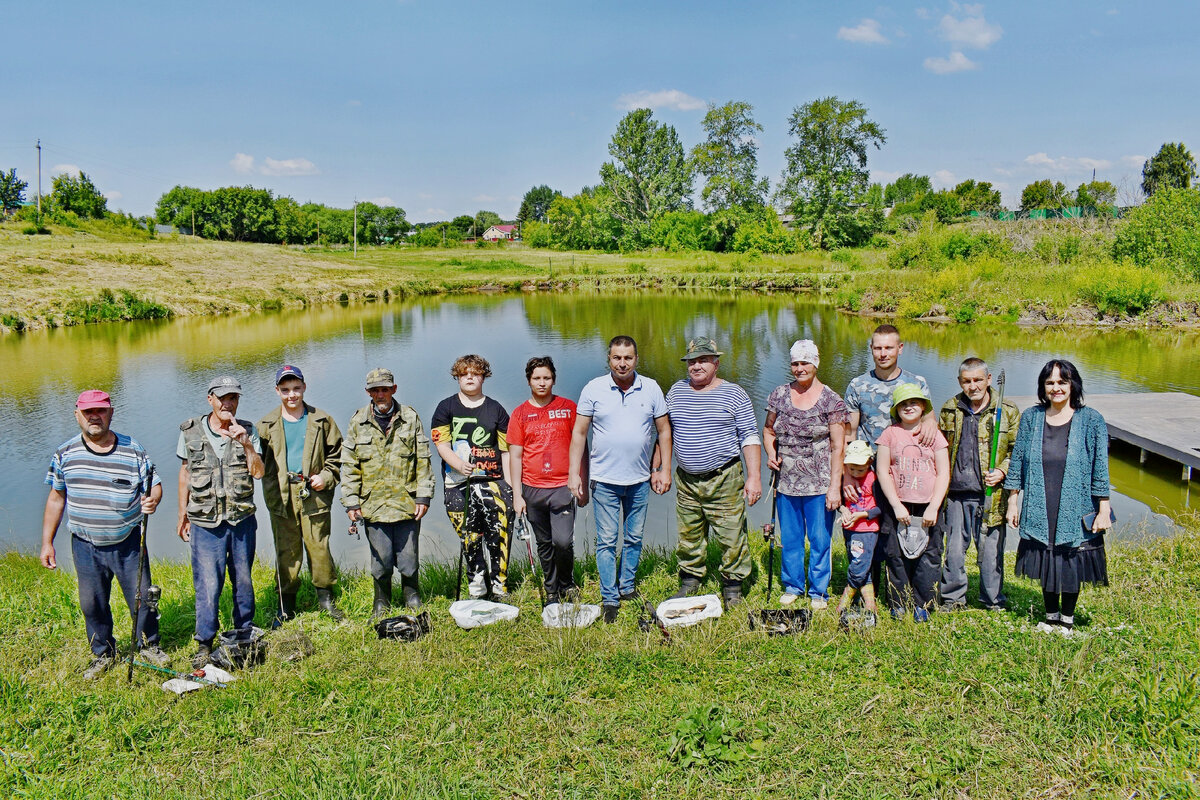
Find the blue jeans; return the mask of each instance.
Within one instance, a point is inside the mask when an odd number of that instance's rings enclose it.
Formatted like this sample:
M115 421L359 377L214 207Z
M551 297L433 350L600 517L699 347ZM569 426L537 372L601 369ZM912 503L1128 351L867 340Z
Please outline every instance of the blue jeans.
M218 632L219 616L219 600L223 589L227 568L232 588L233 602L233 628L238 629L250 629L254 617L255 601L251 572L255 553L257 524L252 515L236 524L220 523L216 528L203 528L193 523L190 527L191 559L195 592L196 617L194 639L199 642L211 642Z
M140 537L136 531L122 541L114 545L96 546L72 535L72 554L78 582L80 603L91 650L95 656L116 655L116 644L113 634L113 621L110 603L112 579L117 579L132 617L136 603L136 590ZM149 560L147 560L141 586L143 602L139 615L138 644L158 645L159 640L158 618L149 614L145 601L151 581Z
M641 553L646 513L650 489L649 480L628 486L598 482L591 482L591 493L597 532L596 559L603 605L619 605L619 595L634 592L636 573ZM620 573L618 582L616 549L618 535L621 531L622 513L624 517Z
M799 595L803 593L805 582L805 540L807 536L809 552L807 579L808 597L813 598L828 599L828 591L831 575L831 538L834 512L826 510L826 495L793 496L777 494L780 540L782 549L781 566L781 582L786 592Z

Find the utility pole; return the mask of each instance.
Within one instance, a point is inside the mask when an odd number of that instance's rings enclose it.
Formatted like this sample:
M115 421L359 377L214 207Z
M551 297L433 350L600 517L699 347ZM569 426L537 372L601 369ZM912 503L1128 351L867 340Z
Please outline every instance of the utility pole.
M36 147L38 154L38 181L37 204L37 211L39 223L42 211L41 202L42 197L41 192L41 152L40 137L37 141Z
M357 254L357 200L355 197L354 204L353 235L353 252L355 258Z
M317 232L316 237L316 244L319 248L319 217L316 222L316 228Z
M195 230L194 207L191 210L191 235L194 241L196 235Z

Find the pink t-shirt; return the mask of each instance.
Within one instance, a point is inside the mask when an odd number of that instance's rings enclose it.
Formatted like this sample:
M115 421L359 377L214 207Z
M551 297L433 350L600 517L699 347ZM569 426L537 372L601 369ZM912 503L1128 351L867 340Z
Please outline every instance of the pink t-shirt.
M949 447L947 441L941 432L937 432L932 448L920 445L914 432L907 431L899 425L892 425L881 434L876 445L889 447L890 461L890 473L896 486L897 493L901 501L911 503L928 503L933 497L936 474L935 452Z

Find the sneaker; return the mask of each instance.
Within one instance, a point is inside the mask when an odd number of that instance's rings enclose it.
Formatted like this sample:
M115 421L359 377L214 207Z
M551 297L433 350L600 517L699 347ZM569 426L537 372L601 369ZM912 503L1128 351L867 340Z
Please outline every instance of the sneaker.
M942 613L953 613L962 612L967 610L967 605L963 602L948 602L942 604L938 607L938 611Z
M825 610L828 606L828 602L823 598L815 597L811 599L811 606L812 610Z
M623 593L619 595L619 600L623 602L629 602L640 601L642 597L639 591L635 588L633 590L627 593Z
M193 657L191 664L193 670L198 670L202 669L210 663L212 648L211 642L200 642L196 653Z
M138 656L141 660L159 667L165 667L169 665L170 661L170 657L157 645L147 645L139 650Z
M116 665L116 661L114 657L106 654L101 656L95 657L83 673L83 678L89 681L96 680L104 673Z
M930 618L928 610L924 608L915 608L913 614L913 618L916 623L924 623L928 622Z
M1074 630L1074 615L1063 615L1060 617L1059 626L1064 632L1069 633Z
M863 629L875 627L877 620L875 612L867 610L863 612L860 624Z
M890 610L890 614L892 619L898 621L904 619L904 613L903 609L896 609L894 608Z
M554 604L558 604L562 602L560 595L556 593L550 593L546 595L545 604L546 606Z
M581 602L581 594L579 588L572 586L563 593L563 598L567 603L578 604Z
M602 607L603 619L606 624L611 624L616 622L619 610L619 606L615 605L603 605Z
M851 618L848 610L840 611L839 618L839 628L845 632L849 632L851 625Z
M789 606L795 603L799 598L798 594L790 592L785 592L780 597L779 603L783 606Z
M492 592L495 602L506 602L509 596L509 595L504 584L498 581L493 581Z

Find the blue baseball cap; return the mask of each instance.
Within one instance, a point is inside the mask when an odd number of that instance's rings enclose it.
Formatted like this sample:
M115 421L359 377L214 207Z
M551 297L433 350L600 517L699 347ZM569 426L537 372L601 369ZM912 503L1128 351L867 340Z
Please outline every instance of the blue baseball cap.
M303 382L304 378L300 369L294 365L285 364L276 371L275 378L275 385L278 386L283 379L290 378L295 378Z

